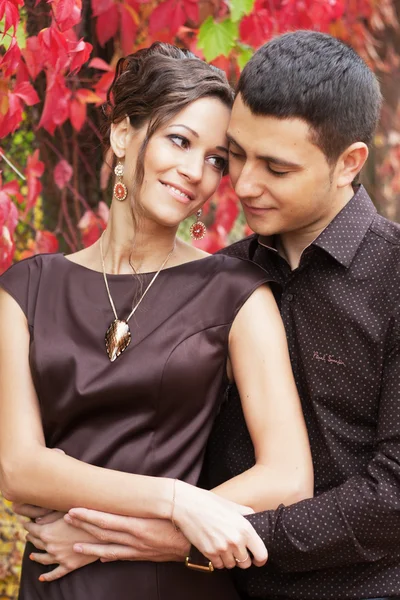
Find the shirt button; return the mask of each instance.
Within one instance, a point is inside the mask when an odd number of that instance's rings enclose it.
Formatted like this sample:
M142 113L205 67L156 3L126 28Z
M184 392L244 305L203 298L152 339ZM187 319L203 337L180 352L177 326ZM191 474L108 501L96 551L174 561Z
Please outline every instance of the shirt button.
M287 301L291 302L294 298L294 295L289 293L289 294L286 295L286 297Z

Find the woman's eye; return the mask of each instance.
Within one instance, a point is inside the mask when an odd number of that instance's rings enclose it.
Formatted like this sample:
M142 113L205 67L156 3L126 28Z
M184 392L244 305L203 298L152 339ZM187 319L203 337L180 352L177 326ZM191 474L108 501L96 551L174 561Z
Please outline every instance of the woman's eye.
M175 134L171 135L167 137L176 145L184 149L186 149L189 145L189 140L183 136Z
M220 171L224 171L227 166L227 161L225 158L218 156L212 156L207 160L215 167Z

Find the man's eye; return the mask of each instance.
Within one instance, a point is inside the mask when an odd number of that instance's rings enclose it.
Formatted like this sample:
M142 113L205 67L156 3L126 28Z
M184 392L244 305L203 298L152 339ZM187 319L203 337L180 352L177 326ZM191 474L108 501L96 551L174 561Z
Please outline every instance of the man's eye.
M243 155L240 154L235 152L231 149L229 149L229 154L231 157L236 159L243 158Z
M175 134L171 135L167 137L176 145L184 149L186 149L189 145L189 140L183 136Z
M273 169L269 166L268 167L268 171L275 176L280 177L287 175L290 172L288 171L284 172L280 171L277 171Z

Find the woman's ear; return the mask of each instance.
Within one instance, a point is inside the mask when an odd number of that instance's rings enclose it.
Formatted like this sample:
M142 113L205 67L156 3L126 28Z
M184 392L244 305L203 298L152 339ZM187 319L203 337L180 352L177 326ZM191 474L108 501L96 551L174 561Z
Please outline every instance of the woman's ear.
M364 165L368 157L369 152L366 144L362 142L355 142L345 150L338 161L337 182L338 187L345 187L352 183Z
M123 120L118 123L111 123L110 142L112 149L114 153L117 158L123 158L125 155L126 148L131 130L131 126L130 121L127 115Z

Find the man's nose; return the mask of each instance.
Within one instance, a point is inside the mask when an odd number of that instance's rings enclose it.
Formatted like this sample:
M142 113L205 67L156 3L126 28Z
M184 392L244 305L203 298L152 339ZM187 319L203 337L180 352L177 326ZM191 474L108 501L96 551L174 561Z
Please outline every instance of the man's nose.
M258 175L256 170L249 165L244 165L244 166L234 186L235 191L237 195L240 199L250 198L254 198L260 196L262 192L262 187L259 181Z

